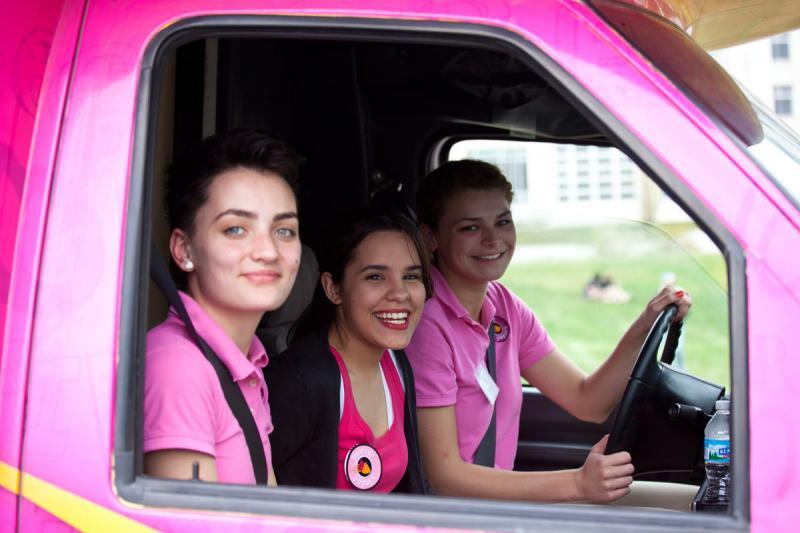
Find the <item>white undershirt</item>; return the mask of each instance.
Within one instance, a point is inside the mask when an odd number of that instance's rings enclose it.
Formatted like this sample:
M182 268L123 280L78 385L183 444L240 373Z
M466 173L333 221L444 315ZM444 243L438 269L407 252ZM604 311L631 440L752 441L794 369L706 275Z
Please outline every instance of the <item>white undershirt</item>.
M391 396L385 376L381 365L379 363L379 369L381 376L385 396L385 400L387 411L387 426L391 427L393 420L393 408ZM340 407L340 421L343 415L344 403L344 390L343 381L340 375L339 401ZM405 384L401 373L393 350L388 350L395 368L397 371L403 389L405 392Z

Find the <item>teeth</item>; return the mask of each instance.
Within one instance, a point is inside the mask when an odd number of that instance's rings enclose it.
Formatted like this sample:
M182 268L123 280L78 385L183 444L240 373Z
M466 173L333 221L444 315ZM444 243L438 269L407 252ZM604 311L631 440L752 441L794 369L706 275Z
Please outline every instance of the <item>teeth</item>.
M498 259L502 254L503 253L498 253L493 255L477 256L477 257L482 260L491 260Z
M408 312L394 312L390 313L375 313L375 315L378 319L387 321L391 323L401 324L404 323L408 316Z

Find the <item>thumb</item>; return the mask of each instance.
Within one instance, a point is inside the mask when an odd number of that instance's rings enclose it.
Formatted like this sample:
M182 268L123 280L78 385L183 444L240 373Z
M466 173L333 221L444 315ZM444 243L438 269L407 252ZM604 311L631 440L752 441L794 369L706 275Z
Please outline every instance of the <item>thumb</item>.
M593 453L604 454L609 437L607 433L606 435L591 448L591 452Z

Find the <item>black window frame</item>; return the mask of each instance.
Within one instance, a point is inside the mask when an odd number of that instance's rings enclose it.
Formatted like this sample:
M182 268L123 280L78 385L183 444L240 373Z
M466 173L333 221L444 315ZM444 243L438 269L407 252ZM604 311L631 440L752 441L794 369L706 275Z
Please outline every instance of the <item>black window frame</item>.
M724 530L747 529L749 520L748 465L746 301L743 248L713 215L654 154L555 61L520 35L497 27L460 23L354 18L237 15L200 17L179 21L158 33L146 48L140 72L126 228L114 433L113 484L120 499L150 508L175 508L348 521L426 526L504 529L529 529L534 527L589 528L635 528L643 525L670 530L688 527ZM732 384L738 392L733 404L733 445L737 452L732 475L741 481L733 493L732 511L724 516L673 513L665 511L580 505L538 504L399 495L391 497L311 489L282 487L275 489L159 479L142 476L143 373L150 246L156 110L164 58L168 49L199 38L228 36L275 37L310 39L334 38L445 44L466 44L513 53L560 90L617 145L626 147L628 155L649 172L664 190L688 212L725 254L728 265L731 331ZM440 140L438 147L450 141Z

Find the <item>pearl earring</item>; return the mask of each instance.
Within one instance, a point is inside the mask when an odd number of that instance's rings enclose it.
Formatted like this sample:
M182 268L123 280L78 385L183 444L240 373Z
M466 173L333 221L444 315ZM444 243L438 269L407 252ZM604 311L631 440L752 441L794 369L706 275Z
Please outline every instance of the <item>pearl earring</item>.
M183 264L185 270L187 271L191 271L194 269L194 265L192 261L190 259L186 259Z

